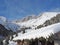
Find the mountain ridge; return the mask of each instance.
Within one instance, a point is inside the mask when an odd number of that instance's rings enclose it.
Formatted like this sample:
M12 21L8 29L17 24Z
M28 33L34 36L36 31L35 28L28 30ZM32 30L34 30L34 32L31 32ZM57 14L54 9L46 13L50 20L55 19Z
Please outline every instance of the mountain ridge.
M34 15L27 18L23 18L27 20L28 21L24 21L20 22L21 21L15 22L16 21L12 22L8 22L8 21L5 17L1 18L0 20L0 22L3 22L5 23L1 25L5 26L6 29L11 30L15 32L19 30L21 30L21 28L27 29L31 28L32 29L38 28L36 27L43 24L48 20L49 20L54 17L56 17L56 15L60 14L60 12L45 12L41 14L40 15L39 17L37 16L38 17L34 16ZM5 20L4 22L3 20L4 18ZM33 19L33 17L34 17L34 18ZM2 19L2 21L1 20Z

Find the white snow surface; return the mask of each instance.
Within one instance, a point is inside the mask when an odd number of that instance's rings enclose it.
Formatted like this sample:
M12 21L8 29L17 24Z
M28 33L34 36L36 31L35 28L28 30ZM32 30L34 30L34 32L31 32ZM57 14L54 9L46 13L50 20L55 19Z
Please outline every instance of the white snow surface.
M41 25L47 20L49 20L54 17L58 14L60 14L59 12L46 12L42 13L40 17L36 19L32 19L28 21L24 22L15 23L22 26L31 27L33 28L39 26L37 25Z
M58 23L45 27L35 30L33 30L24 34L20 35L19 36L14 38L13 40L19 40L28 39L32 39L33 37L33 39L42 37L47 38L52 34L54 34L60 31L60 23Z
M7 45L17 45L17 43L9 40L9 44Z

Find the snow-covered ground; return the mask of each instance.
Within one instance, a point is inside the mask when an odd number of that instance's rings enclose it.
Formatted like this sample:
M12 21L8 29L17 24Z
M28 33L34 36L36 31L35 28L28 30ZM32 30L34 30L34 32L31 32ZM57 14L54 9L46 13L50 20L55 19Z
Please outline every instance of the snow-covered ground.
M51 34L54 34L60 31L60 23L57 23L46 27L40 28L42 29L33 30L29 32L26 33L14 38L13 40L19 40L28 39L32 39L33 37L33 39L41 37L47 38L46 37L48 38Z
M45 27L35 30L28 31L28 32L24 34L20 34L16 37L12 39L14 40L18 40L29 39L29 40L33 38L33 39L42 37L47 38L52 34L54 34L60 31L60 23L58 23ZM16 45L16 43L12 41L11 40L10 45L14 44L15 45Z
M7 45L17 45L17 43L9 40L9 44Z

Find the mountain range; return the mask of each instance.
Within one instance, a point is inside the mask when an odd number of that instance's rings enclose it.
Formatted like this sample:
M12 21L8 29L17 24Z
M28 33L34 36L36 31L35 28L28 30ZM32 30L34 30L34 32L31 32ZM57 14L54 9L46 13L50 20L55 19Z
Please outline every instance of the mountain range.
M16 20L9 22L8 19L5 18L6 17L0 16L0 35L6 36L4 34L6 34L6 32L9 33L8 35L14 32L18 33L17 32L25 31L25 30L29 30L29 31L33 29L35 29L35 30L46 26L51 25L60 22L60 12L44 12L41 14L37 16L33 15L32 16L28 16L23 18L23 19L18 19L18 20ZM9 32L10 32L10 33ZM3 34L4 33L4 34Z

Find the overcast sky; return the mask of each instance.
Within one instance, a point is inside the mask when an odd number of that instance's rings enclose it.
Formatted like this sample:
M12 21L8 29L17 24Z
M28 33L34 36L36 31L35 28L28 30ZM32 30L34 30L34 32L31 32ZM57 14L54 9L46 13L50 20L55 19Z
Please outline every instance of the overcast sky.
M37 15L42 12L44 12L48 11L46 12L51 11L60 11L60 0L0 0L0 16L3 16L10 20L18 19L24 17L28 15Z

